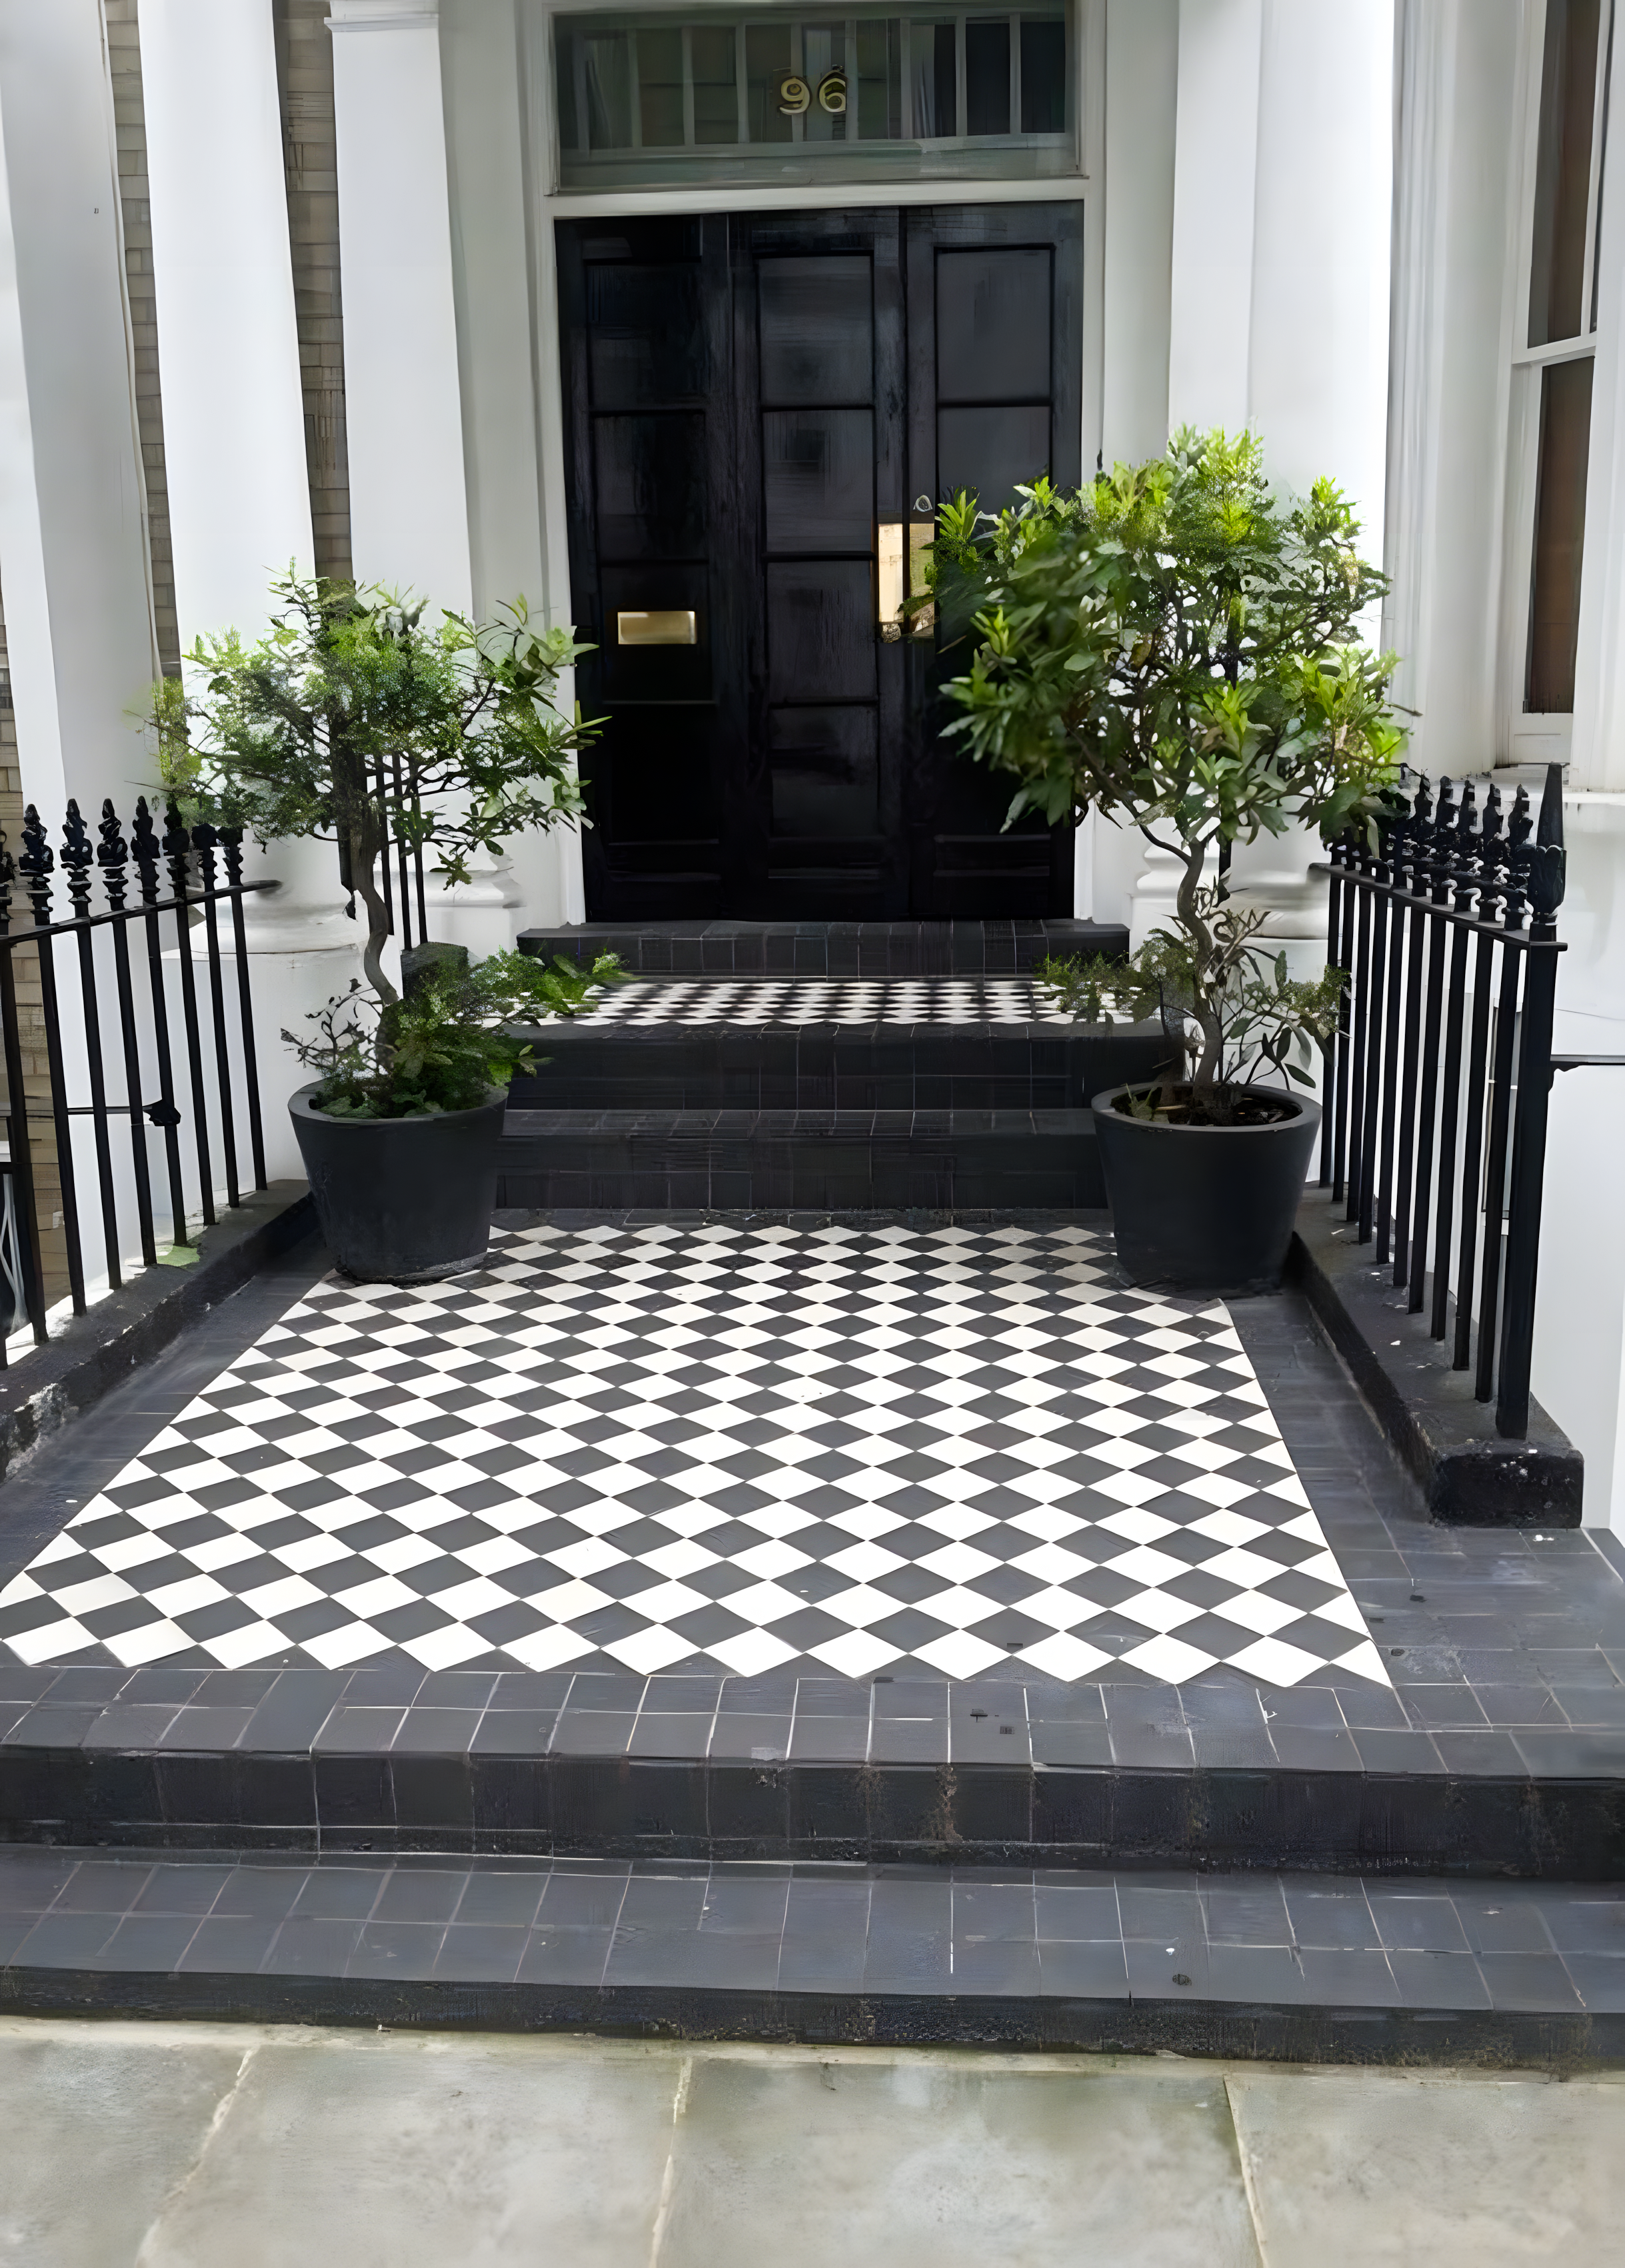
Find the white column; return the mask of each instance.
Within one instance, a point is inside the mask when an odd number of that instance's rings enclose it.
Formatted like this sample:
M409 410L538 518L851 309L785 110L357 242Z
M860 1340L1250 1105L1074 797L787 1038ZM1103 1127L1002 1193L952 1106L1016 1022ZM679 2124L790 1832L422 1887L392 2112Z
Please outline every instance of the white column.
M328 23L333 35L352 548L357 578L416 592L435 607L472 611L474 575L438 0L334 0ZM525 895L510 860L475 859L474 880L458 889L430 884L431 933L482 954L511 946Z
M1249 370L1263 0L1180 0L1167 416L1170 426L1244 428L1250 415Z
M1393 0L1180 0L1168 411L1170 425L1248 427L1261 437L1270 476L1299 493L1319 475L1330 475L1354 501L1366 556L1381 559L1387 431L1387 332L1393 192ZM1295 973L1305 973L1325 957L1321 895L1305 874L1316 845L1299 830L1284 840L1237 847L1232 875L1236 891L1270 907L1269 937L1287 947ZM1159 920L1170 894L1152 859L1136 888L1136 936Z
M136 438L112 108L98 0L0 0L0 565L24 792L55 827L71 795L92 815L107 794L126 813L143 771L143 750L128 713L158 672L149 576L144 484Z
M201 634L234 628L252 640L268 626L270 578L291 565L309 574L314 556L270 0L143 0L141 32L158 331L177 606L183 647ZM246 902L268 1165L273 1176L302 1172L283 1102L305 1076L280 1039L358 974L355 925L345 918L332 843L285 841L246 854L248 873L276 877L279 887Z
M353 555L358 578L415 590L434 606L469 611L473 591L437 0L334 0L331 11L344 325L345 386Z

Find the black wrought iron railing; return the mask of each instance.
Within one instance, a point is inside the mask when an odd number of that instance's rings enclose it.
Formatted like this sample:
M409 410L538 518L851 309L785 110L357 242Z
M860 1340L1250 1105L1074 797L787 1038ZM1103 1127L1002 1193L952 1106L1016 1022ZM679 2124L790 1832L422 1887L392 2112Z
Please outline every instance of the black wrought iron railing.
M1480 802L1474 784L1416 783L1371 840L1357 834L1331 847L1327 961L1347 971L1342 1014L1329 1057L1319 1180L1407 1293L1408 1312L1427 1314L1432 1337L1451 1342L1452 1367L1472 1372L1476 1399L1495 1402L1497 1431L1514 1439L1526 1435L1558 954L1555 917L1564 894L1561 767L1549 768L1537 817L1519 786L1507 812L1494 784Z
M77 802L70 802L57 848L30 804L15 854L0 832L0 1009L8 1144L0 1262L12 1294L14 1327L26 1316L37 1344L48 1338L48 1241L60 1226L66 1294L76 1314L87 1308L87 1268L114 1289L134 1268L156 1264L161 1244L186 1250L200 1226L214 1224L220 1195L235 1208L244 1187L267 1188L243 900L271 881L244 881L241 832L185 827L173 807L159 823L142 799L127 840L111 803L105 801L93 844ZM54 1199L42 1228L42 1194Z

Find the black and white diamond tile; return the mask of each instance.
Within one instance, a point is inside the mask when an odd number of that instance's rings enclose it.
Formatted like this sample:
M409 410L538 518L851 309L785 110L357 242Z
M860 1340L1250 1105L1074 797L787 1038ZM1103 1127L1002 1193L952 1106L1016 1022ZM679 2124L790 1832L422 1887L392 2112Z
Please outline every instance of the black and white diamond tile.
M603 999L576 1021L592 1025L651 1026L861 1024L1071 1023L1073 1018L1045 999L1028 980L930 977L915 979L636 980L608 989Z
M1225 1308L1121 1288L1107 1241L1089 1227L672 1224L527 1228L501 1234L483 1270L411 1290L326 1279L180 1415L0 1594L0 1653L23 1661L351 1666L400 1652L430 1670L467 1665L665 1671L687 1663L750 1676L785 1667L857 1678L912 1664L964 1679L1004 1665L1069 1681L1130 1671L1179 1683L1223 1663L1276 1685L1338 1673L1388 1682Z

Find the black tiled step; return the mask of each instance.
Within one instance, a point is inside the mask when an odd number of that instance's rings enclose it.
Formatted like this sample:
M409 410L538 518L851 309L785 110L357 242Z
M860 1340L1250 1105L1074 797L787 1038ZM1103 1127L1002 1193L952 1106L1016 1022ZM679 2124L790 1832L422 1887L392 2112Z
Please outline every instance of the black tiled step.
M499 1159L498 1207L799 1208L1100 1208L1106 1202L1091 1112L1085 1108L982 1110L585 1110L510 1108Z
M0 1729L0 1841L254 1850L570 1853L618 1858L1269 1868L1607 1881L1625 1880L1625 1743L1611 1736L1506 1736L1490 1759L1385 1729L1315 1735L1325 1701L1281 1694L1261 1745L1227 1734L1222 1709L1203 1744L1182 1719L1175 1739L1151 1688L954 1687L939 1681L746 1680L518 1672L194 1672L54 1668L4 1672Z
M64 1849L0 1853L0 2008L327 2022L680 2032L690 2036L1154 2049L1307 2060L1450 2060L1566 2069L1625 2057L1625 1902L1585 1885L1395 1885L1347 1877L1031 1872L789 1865L650 1866L574 1861L260 1858Z
M1053 1025L808 1025L797 1027L717 1023L695 1027L560 1024L537 1035L538 1071L511 1086L511 1101L518 1108L572 1110L933 1112L1062 1110L1080 1108L1107 1086L1154 1077L1167 1059L1168 1043L1159 1026L1059 1028Z
M526 931L519 934L518 949L530 954L588 959L605 952L614 952L627 968L644 975L797 975L814 976L1011 976L1028 972L1048 956L1103 953L1114 958L1126 956L1129 935L1124 925L1055 919L1041 921L930 922L680 922L637 925L592 924Z

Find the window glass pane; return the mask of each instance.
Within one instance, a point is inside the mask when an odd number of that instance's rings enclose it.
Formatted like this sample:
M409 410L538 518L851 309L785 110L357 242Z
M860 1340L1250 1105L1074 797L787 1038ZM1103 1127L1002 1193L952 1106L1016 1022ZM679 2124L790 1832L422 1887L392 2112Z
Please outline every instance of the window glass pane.
M786 144L828 180L887 181L934 178L1038 178L1075 172L1077 154L1069 137L1069 32L1063 0L1029 0L1029 6L949 18L926 0L917 8L858 0L849 14L836 4L776 15L735 13L556 18L555 28L560 186L649 188L709 180L781 180Z
M910 26L915 137L921 139L952 136L957 133L957 44L955 24L915 21Z
M1541 373L1542 390L1525 709L1538 713L1572 711L1580 593L1593 361L1589 357L1547 366Z
M623 149L630 145L630 73L629 35L622 33L585 36L582 40L590 148L596 149Z
M901 134L901 23L894 18L880 21L860 21L857 30L858 135L866 139L898 139Z
M1007 17L986 21L967 20L966 32L967 130L971 135L989 134L1004 135L1011 131L1010 74L1010 24Z
M749 140L754 143L789 143L792 138L792 118L781 111L779 88L781 78L793 71L790 28L788 25L748 26L746 35L746 49Z
M1528 343L1533 346L1578 335L1582 330L1586 227L1601 0L1548 0L1542 74L1533 230Z
M685 143L682 76L682 36L680 29L642 29L636 33L642 140L645 148L680 147Z
M1066 27L1062 18L1023 18L1020 28L1021 132L1027 134L1064 132L1066 115Z
M695 27L690 33L694 85L695 138L697 144L736 144L739 136L736 76L736 38L733 27Z
M847 94L844 85L836 84L831 74L844 75L846 65L846 26L808 24L803 26L803 73L812 98L804 119L804 138L811 143L844 140L847 131Z

